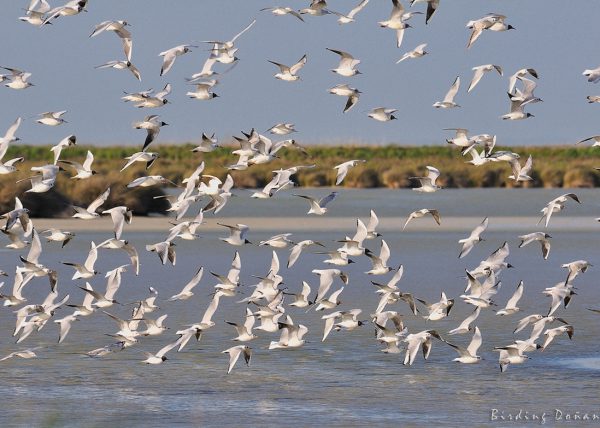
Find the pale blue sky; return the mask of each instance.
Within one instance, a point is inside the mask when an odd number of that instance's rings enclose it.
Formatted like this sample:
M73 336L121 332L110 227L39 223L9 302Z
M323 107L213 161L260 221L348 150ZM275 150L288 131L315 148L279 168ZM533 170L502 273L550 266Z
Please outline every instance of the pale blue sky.
M197 141L202 132L215 132L222 142L253 127L263 131L278 122L295 122L298 140L305 143L350 141L377 144L442 144L452 134L441 129L448 127L467 127L474 133L497 133L499 143L514 145L533 144L566 144L600 132L600 105L586 103L586 95L600 95L600 87L587 82L581 71L600 65L598 53L600 2L590 0L571 3L553 0L441 0L439 9L426 27L423 15L412 18L401 48L395 46L394 32L376 25L389 16L392 1L372 0L352 24L340 26L334 16L306 17L306 24L291 16L277 17L258 9L279 4L299 9L308 5L309 1L217 0L90 0L87 13L55 20L54 25L40 29L19 21L27 1L4 1L0 15L1 65L32 71L34 87L20 92L0 86L0 128L2 132L18 115L28 118L43 111L68 110L65 126L50 128L26 119L18 133L25 143L54 143L73 132L82 143L142 145L144 132L133 130L130 123L157 112L170 126L162 129L158 142ZM237 41L239 65L223 77L215 90L221 97L208 102L189 99L185 94L190 88L183 78L200 70L207 55L208 44L178 59L170 73L160 78L161 59L158 53L176 45L209 39L228 40L256 17L257 24ZM498 116L508 112L507 77L521 67L533 67L541 74L536 94L545 101L527 108L536 117L522 121L501 121ZM94 66L123 57L120 40L111 32L89 39L89 35L97 22L122 19L132 23L133 62L142 72L141 84L128 71L94 70ZM122 93L162 87L168 81L174 86L169 105L159 109L137 109L121 101ZM488 12L503 13L516 31L484 33L469 51L465 47L471 31L465 28L467 20L480 18ZM347 79L328 71L336 66L338 57L324 48L328 47L348 51L363 62L358 67L365 74ZM273 78L276 68L266 60L292 64L306 53L309 58L298 83L281 82ZM339 83L348 83L364 92L358 104L349 113L342 114L345 99L327 94L327 89ZM488 73L471 94L465 93L474 67L488 62L503 66L506 76ZM463 108L436 111L431 104L442 99L457 74L463 82L456 100ZM377 105L398 108L397 121L381 123L368 119L366 111ZM395 64L402 54L425 42L430 56ZM330 0L329 8L347 13L358 1ZM413 9L424 11L425 5L416 4Z

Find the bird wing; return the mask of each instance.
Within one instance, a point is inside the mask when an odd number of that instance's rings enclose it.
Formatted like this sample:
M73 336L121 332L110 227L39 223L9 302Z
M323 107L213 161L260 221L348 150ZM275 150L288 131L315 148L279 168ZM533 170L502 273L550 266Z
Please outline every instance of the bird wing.
M508 301L506 305L506 308L516 308L516 306L518 302L522 296L524 290L523 281L520 281L515 292L514 293Z
M289 68L290 74L294 75L306 64L307 60L307 56L306 54L302 56L300 60Z
M86 269L93 272L94 270L94 265L97 259L98 254L96 245L92 240L91 244L91 248L85 261L84 266Z
M460 76L457 76L455 80L449 90L446 94L443 100L443 102L447 102L452 103L457 92L458 92L460 85Z
M347 16L348 18L353 19L355 15L361 11L369 2L371 0L362 0L359 4L350 11Z
M482 67L475 67L473 70L475 71L473 77L471 81L468 89L467 92L471 92L471 91L479 82L483 76L486 70Z
M471 341L467 348L468 353L472 356L475 356L478 350L482 343L482 338L481 333L478 327L476 325L475 330L475 332Z
M318 204L321 208L325 208L327 204L328 204L336 198L337 194L337 192L331 192L330 194L320 200L319 200Z
M95 213L98 208L103 204L105 203L108 198L110 194L110 187L109 187L99 196L88 206L86 210L90 213Z

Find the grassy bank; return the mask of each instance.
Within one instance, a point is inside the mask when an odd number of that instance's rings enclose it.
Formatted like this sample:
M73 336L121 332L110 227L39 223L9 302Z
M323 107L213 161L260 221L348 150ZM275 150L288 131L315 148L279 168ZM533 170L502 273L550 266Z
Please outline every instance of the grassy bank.
M507 162L489 163L479 167L471 166L456 148L447 146L408 147L392 146L312 146L308 148L309 157L294 149L285 149L279 152L280 158L268 164L253 166L244 171L230 171L237 187L259 188L271 179L273 170L290 166L316 164L315 168L302 170L295 176L298 185L313 187L334 185L335 177L333 166L350 159L363 159L367 162L351 170L342 186L361 188L385 187L392 188L411 188L415 183L408 177L422 175L426 165L435 166L441 170L440 184L445 187L509 187L513 186L546 187L594 187L600 185L600 175L593 167L600 167L600 149L587 147L513 147L509 149L521 155L522 164L529 154L533 156L533 182L516 184L507 178L512 173ZM92 147L76 146L63 151L61 159L83 162L87 149L94 153L95 159L93 167L99 174L84 181L70 180L71 167L65 166L68 172L60 174L53 191L42 194L22 194L30 187L29 182L14 184L17 180L31 176L30 167L53 162L49 146L28 146L13 144L4 160L23 155L25 161L14 174L0 176L0 212L5 212L12 208L15 196L23 196L26 206L31 208L36 216L67 216L72 214L69 204L85 206L108 186L112 187L112 194L106 206L125 205L133 209L139 215L164 212L168 205L164 200L153 198L163 193L159 188L126 189L127 183L142 175L161 175L177 183L192 172L203 159L207 165L204 173L224 178L228 172L225 166L236 163L237 157L230 154L232 147L221 148L207 154L191 153L192 145L168 145L152 147L160 156L148 173L140 162L119 173L125 162L123 158L135 152L136 148L122 147Z

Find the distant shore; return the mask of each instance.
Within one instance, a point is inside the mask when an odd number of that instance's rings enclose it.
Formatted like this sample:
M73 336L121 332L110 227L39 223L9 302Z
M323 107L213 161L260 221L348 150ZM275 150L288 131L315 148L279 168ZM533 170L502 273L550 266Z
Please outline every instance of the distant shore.
M72 215L71 205L86 206L110 185L113 190L106 206L126 205L138 215L164 213L168 206L167 200L155 198L165 194L159 186L130 190L125 186L136 178L145 175L161 175L179 184L204 161L205 165L204 173L224 179L228 173L232 175L236 188L261 188L271 180L274 170L301 165L314 167L302 169L291 178L301 187L327 187L336 183L334 166L351 159L361 159L367 161L350 170L341 187L352 188L411 188L417 184L410 177L424 175L426 165L436 166L441 172L439 184L445 188L510 187L587 188L600 186L600 173L593 168L600 167L600 150L590 147L572 146L499 147L495 150L508 150L519 153L523 165L530 154L533 158L532 181L517 183L507 177L513 173L508 162L490 162L478 167L468 164L469 156L462 156L458 149L449 145L416 147L391 145L385 146L350 145L336 146L306 146L306 153L294 148L283 149L278 154L279 158L267 164L255 165L241 171L228 170L227 165L235 164L238 158L230 153L237 147L222 147L210 153L192 153L193 144L151 146L149 150L158 152L160 156L148 172L139 161L121 173L126 157L139 150L134 147L111 147L75 146L62 151L61 159L82 162L88 150L92 151L95 158L93 166L98 174L83 181L70 180L72 169L65 165L66 172L60 173L53 190L43 194L24 193L30 186L28 180L15 185L16 181L31 176L31 167L52 163L52 154L47 146L32 146L13 144L4 158L24 157L26 161L18 165L19 172L0 176L0 212L6 212L14 207L14 196L25 197L27 206L39 217L58 217Z

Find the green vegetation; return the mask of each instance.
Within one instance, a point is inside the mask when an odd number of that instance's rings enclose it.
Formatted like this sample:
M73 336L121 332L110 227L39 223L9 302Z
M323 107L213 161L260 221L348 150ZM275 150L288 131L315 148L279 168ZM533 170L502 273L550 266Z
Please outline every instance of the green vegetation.
M244 171L228 171L225 166L237 163L237 156L231 155L232 147L220 148L209 154L191 153L192 144L155 146L151 148L161 155L150 170L146 171L142 163L136 163L123 172L118 172L126 162L122 159L135 152L137 148L123 147L92 147L76 146L63 151L61 159L83 162L88 148L95 154L93 167L99 174L84 181L70 180L71 168L65 164L66 173L61 173L53 190L44 194L23 194L30 186L28 181L16 184L17 180L31 176L30 167L53 162L49 146L27 146L13 144L4 159L21 156L27 160L18 166L19 172L13 174L0 176L0 213L12 209L15 196L23 197L24 202L37 216L68 216L72 214L71 204L85 206L108 186L112 187L112 194L106 206L125 205L133 209L138 216L154 212L162 214L169 204L163 199L153 199L163 193L159 187L128 190L125 186L135 178L146 175L162 175L178 184L204 160L206 165L204 173L223 178L230 172L237 187L255 188L264 186L271 178L273 170L292 166L316 164L314 168L301 170L295 177L300 186L316 187L333 185L335 178L333 166L351 159L364 159L368 161L352 169L342 185L346 187L367 188L377 187L410 188L415 184L408 177L423 175L426 164L434 166L441 170L440 184L445 187L508 187L517 186L540 187L594 187L600 185L600 175L593 167L600 167L600 150L589 147L527 147L497 148L497 150L509 150L519 153L523 165L529 154L533 156L532 182L516 183L506 178L512 173L507 162L491 162L479 167L466 163L471 157L463 157L455 147L447 146L405 147L392 145L386 146L312 146L308 148L309 157L295 149L284 149L278 153L282 157L268 164L252 166Z

